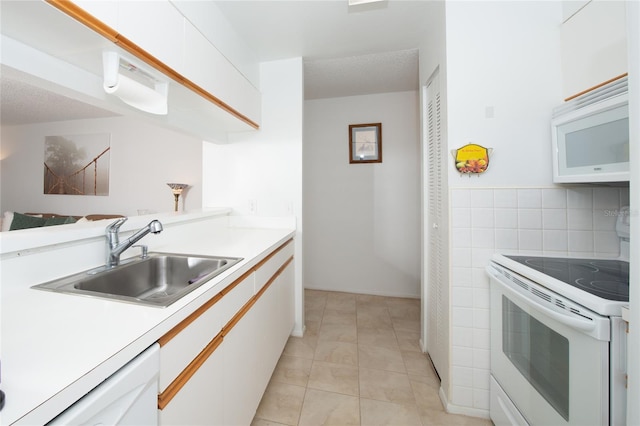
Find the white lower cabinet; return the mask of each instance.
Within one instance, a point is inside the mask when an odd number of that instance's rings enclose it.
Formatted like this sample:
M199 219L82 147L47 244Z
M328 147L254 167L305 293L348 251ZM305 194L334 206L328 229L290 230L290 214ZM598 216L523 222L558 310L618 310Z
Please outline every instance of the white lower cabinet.
M294 265L292 261L294 245L291 241L275 251L253 269L228 287L161 339L161 382L159 400L159 424L164 425L246 425L250 424L275 367L294 325ZM188 360L176 353L190 354Z
M224 396L223 377L225 368L223 361L224 357L222 351L216 349L167 405L164 409L159 410L159 424L180 426L189 425L224 425L224 421L223 394Z

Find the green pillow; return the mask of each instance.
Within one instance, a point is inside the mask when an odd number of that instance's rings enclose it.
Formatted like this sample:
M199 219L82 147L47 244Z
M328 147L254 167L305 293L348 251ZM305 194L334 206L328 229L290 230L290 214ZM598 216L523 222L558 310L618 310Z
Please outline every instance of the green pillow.
M46 219L46 220L43 226L49 226L67 224L75 223L76 219L70 216L66 216L68 217L53 217Z
M46 221L46 219L39 217L30 216L14 212L13 219L10 226L10 231L15 230L31 228L40 227L44 225Z

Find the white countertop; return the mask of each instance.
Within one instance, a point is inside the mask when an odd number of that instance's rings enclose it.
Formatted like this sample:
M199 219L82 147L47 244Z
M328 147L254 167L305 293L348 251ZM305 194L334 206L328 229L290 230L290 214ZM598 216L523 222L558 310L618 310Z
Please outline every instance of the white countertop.
M150 307L103 299L35 290L29 287L39 282L7 283L3 274L1 309L1 389L6 393L6 405L0 413L0 424L39 424L47 422L64 408L70 405L145 349L224 287L240 276L265 256L294 235L294 229L253 229L229 228L222 232L216 231L215 238L209 238L204 230L202 238L188 238L182 242L160 243L149 247L150 251L156 251L240 257L244 260L166 308ZM12 257L13 262L22 262L25 268L38 267L29 263L29 259L20 259L19 254ZM145 241L153 242L152 236Z

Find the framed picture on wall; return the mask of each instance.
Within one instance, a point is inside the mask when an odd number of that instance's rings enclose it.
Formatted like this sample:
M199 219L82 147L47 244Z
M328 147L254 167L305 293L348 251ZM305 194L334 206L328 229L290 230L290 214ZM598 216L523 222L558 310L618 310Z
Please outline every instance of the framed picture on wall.
M382 148L381 123L373 123L371 124L357 124L349 125L349 162L353 164L360 163L382 163Z
M99 196L109 196L110 146L110 134L106 133L98 134L64 135L45 136L44 147L44 194L88 195Z

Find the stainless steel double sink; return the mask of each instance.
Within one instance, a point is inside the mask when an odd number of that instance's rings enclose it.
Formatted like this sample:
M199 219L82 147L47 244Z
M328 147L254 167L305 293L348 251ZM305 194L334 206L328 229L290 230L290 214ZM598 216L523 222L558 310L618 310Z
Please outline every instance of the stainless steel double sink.
M168 306L242 260L242 258L205 256L154 252L150 252L147 256L124 260L120 265L109 269L103 267L86 271L49 282L33 286L34 289L112 299L131 303L161 307Z

